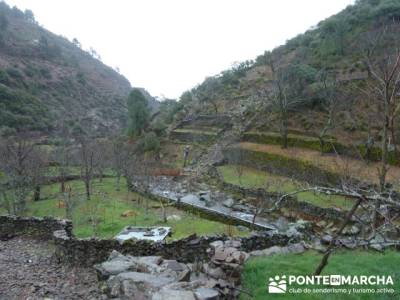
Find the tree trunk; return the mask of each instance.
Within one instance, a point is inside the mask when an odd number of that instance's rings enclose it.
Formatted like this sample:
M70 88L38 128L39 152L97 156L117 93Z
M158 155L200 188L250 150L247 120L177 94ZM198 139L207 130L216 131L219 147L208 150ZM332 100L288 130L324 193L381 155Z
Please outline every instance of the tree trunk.
M86 179L85 182L86 198L88 200L90 200L91 196L90 189L90 180Z
M336 234L332 239L329 244L328 248L327 248L323 257L320 263L314 273L314 275L320 275L322 271L328 263L329 257L331 253L332 253L336 243L338 237L339 237L346 226L351 219L357 209L363 200L363 198L359 197L356 202L348 213L340 228Z
M116 191L120 191L120 180L121 176L118 172L116 175Z
M38 185L36 185L34 189L33 201L40 201L41 189L42 188Z
M61 187L60 186L61 193L65 193L65 181L63 177L62 178L60 183Z

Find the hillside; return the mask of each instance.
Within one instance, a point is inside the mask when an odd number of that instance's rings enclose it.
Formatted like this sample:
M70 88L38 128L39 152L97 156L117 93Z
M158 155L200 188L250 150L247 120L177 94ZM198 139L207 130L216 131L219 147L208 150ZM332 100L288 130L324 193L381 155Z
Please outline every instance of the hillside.
M186 116L195 113L241 115L242 131L278 133L280 131L279 110L273 102L275 83L280 80L287 99L288 132L297 136L318 137L327 125L332 111L332 119L325 134L345 145L356 145L365 143L370 137L379 142L381 138L381 117L378 112L383 108L371 102L367 83L371 79L365 60L366 53L370 53L376 62L399 44L398 36L400 24L400 5L399 1L383 0L359 0L341 12L321 22L306 32L290 40L286 44L260 55L253 61L247 61L234 65L231 69L223 71L216 76L208 77L203 83L182 95L181 99L185 105ZM392 142L398 139L398 123L394 122ZM271 71L271 61L273 61L275 73ZM330 97L334 100L330 104Z
M24 13L16 8L10 8L3 1L0 5L0 95L0 127L3 131L13 129L24 129L50 131L58 126L64 121L80 122L89 128L102 131L118 127L123 123L126 113L126 103L125 99L131 88L130 84L127 79L97 59L95 53L90 54L80 48L79 42L72 43L63 37L55 35L38 25L30 11Z

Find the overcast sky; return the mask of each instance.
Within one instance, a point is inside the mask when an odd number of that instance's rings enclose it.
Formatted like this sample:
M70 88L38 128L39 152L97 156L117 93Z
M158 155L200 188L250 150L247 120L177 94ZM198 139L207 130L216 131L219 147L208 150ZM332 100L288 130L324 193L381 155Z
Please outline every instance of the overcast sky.
M288 39L302 33L322 20L338 12L355 1L351 0L164 0L5 0L10 6L15 5L21 9L31 9L39 23L51 31L71 39L75 37L80 41L85 49L92 47L101 55L103 62L113 67L119 67L122 74L127 77L133 86L145 87L153 96L179 97L181 93L199 83L207 76L214 75L229 67L235 62L254 58L265 51L282 44Z

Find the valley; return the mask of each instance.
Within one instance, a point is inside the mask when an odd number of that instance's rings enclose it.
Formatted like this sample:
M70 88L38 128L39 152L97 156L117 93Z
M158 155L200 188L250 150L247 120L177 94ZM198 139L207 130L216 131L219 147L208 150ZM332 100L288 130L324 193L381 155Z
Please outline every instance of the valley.
M0 270L0 299L186 299L190 300L249 299L399 299L400 279L397 267L400 245L400 156L399 152L400 70L400 2L388 0L359 0L302 34L252 60L234 64L231 68L209 77L176 99L153 97L144 88L132 86L122 74L103 63L94 49L84 50L77 39L69 40L51 33L39 25L31 13L0 3ZM289 280L289 276L326 276L390 276L394 284L355 285L346 283L300 284ZM138 232L146 238L118 239L121 235Z

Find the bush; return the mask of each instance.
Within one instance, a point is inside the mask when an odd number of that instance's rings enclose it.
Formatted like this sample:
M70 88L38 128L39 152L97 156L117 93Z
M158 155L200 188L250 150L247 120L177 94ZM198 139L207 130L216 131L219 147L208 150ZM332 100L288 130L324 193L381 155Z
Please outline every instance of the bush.
M142 152L158 152L160 149L160 141L156 134L154 132L150 132L148 133L147 133L139 140L138 145L138 150Z

